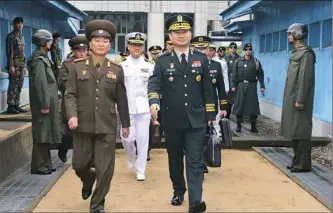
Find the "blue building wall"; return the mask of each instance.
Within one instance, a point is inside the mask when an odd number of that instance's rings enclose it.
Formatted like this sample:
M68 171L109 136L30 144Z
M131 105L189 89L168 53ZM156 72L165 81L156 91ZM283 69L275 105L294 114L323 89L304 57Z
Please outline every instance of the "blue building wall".
M7 91L8 87L8 77L7 70L5 69L7 61L5 49L5 39L7 34L12 31L12 27L11 22L16 16L20 16L24 18L24 22L23 35L25 39L25 49L26 57L29 58L31 54L35 49L35 46L31 43L31 39L32 35L36 30L40 29L44 29L48 30L52 33L57 32L57 31L61 32L61 25L57 24L55 20L59 19L59 14L54 11L50 10L41 4L41 1L0 1L0 98L0 111L5 110L4 107L6 104L6 100L3 95ZM28 88L28 76L26 75L24 82L24 88ZM63 39L60 44L60 48L64 49ZM25 99L29 97L23 98Z
M288 43L286 31L289 26L295 22L307 24L309 29L309 33L307 41L309 45L313 48L317 56L316 71L316 75L314 117L320 120L332 123L332 1L277 1L268 6L259 8L254 11L254 20L253 27L249 29L243 30L243 42L252 42L255 56L261 61L265 74L266 93L264 97L260 96L261 101L262 101L282 107L283 99L283 94L291 49L292 47Z

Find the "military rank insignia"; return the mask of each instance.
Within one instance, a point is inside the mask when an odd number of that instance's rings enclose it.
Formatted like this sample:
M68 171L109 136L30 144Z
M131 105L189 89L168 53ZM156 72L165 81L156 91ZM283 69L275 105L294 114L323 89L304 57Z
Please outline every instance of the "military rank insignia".
M106 78L116 80L116 75L111 71L110 71L106 74Z
M83 70L82 73L82 75L86 75L87 71L85 70Z
M213 85L214 84L216 83L216 79L214 77L212 80Z
M167 79L171 82L175 81L174 80L174 77L172 76L171 76Z
M196 76L196 80L198 83L201 79L201 76L199 75Z

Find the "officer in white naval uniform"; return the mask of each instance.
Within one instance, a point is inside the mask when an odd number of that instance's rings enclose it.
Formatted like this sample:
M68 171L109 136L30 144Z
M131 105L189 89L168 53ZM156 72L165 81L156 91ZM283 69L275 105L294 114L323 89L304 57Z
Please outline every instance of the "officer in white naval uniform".
M228 68L227 63L225 59L220 59L217 55L216 53L217 47L216 45L210 44L209 47L209 51L210 49L208 56L213 60L219 62L221 64L223 77L224 79L225 90L228 95L229 89L229 83L228 72Z
M126 35L125 39L127 43L130 55L121 64L123 68L124 72L130 116L130 135L126 138L122 138L122 144L127 153L128 159L128 164L129 168L134 168L136 171L136 178L139 182L145 180L145 175L149 138L149 128L151 117L147 90L149 77L152 75L154 66L150 63L142 56L146 35L138 32L134 32ZM136 157L135 140L137 145L137 160Z

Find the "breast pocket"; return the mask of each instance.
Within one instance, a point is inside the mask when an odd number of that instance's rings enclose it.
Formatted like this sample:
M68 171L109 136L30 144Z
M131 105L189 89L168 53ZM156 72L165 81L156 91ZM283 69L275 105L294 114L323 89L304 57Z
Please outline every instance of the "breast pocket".
M194 68L196 69L192 69L191 72L191 78L194 79L195 82L197 83L201 83L203 76L203 69L201 68Z

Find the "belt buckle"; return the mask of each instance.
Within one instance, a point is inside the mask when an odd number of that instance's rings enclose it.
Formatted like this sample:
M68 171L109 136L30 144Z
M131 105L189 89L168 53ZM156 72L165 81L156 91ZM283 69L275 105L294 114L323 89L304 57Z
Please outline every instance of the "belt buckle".
M250 81L244 80L244 83L248 83Z

